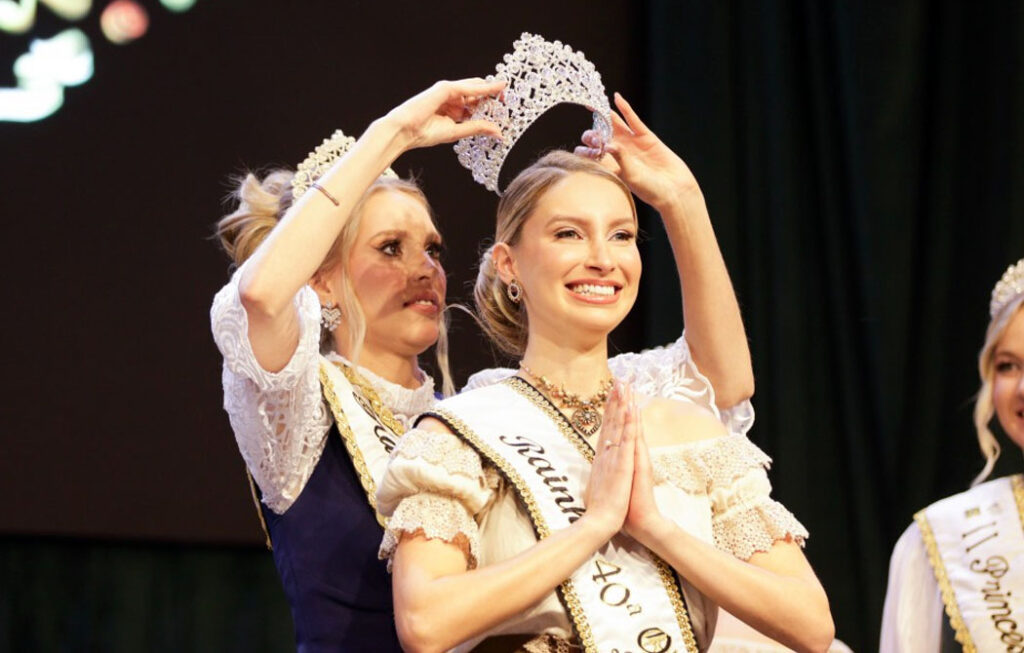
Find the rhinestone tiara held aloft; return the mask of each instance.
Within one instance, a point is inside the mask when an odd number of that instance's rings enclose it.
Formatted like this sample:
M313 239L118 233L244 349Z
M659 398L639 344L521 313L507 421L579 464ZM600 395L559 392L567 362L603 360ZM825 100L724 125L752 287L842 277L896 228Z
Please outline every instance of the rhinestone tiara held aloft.
M1010 303L1019 295L1024 293L1024 258L1009 266L1000 280L993 289L990 306L990 314L993 319Z
M357 139L346 135L339 129L326 139L298 165L292 180L293 199L297 200L323 175L332 164L350 150L355 143ZM397 178L397 174L389 167L382 173L382 177Z
M582 105L593 111L593 127L607 144L612 138L611 110L600 75L584 55L559 41L549 42L539 36L524 32L513 45L513 52L504 55L504 61L496 66L496 74L487 77L487 81L502 80L508 82L502 98L488 98L479 102L471 118L493 121L501 128L505 140L483 135L462 139L454 146L460 163L472 172L474 180L500 195L498 187L499 174L507 156L519 138L537 118L555 105L566 103Z

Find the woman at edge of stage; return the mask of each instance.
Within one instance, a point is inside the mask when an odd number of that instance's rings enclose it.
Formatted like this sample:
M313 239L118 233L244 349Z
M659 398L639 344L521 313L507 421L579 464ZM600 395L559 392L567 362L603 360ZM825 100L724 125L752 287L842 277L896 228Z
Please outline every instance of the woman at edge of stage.
M413 651L467 650L484 636L535 633L538 638L515 644L529 650L567 650L572 631L553 590L622 529L667 562L692 586L686 597L705 597L700 645L707 646L717 604L780 641L799 650L827 650L834 632L826 595L799 548L807 532L783 507L768 498L767 458L741 434L729 434L712 409L670 399L643 397L641 409L630 386L615 382L593 448L584 515L539 542L504 481L462 440L453 437L453 423L432 412L397 447L378 495L379 505L393 517L380 551L393 565L396 620L403 645ZM625 118L613 113L614 137L607 147L620 176L568 152L548 155L512 181L499 206L496 245L485 254L477 284L476 302L492 340L508 352L522 356L520 376L557 407L566 396L593 406L605 397L601 389L611 373L630 381L629 364L615 368L607 358L607 336L635 303L640 264L636 244L636 214L630 191L658 210L664 220L681 276L687 341L693 344L693 358L708 374L719 407L746 401L753 392L753 375L739 311L700 190L688 168L642 122L619 95L615 102ZM664 513L654 493L682 480L663 473L656 479L645 432L659 455L666 450L687 451L705 473L720 506L702 494L706 530L697 538ZM741 484L715 486L715 477L739 470ZM742 455L742 462L726 461L727 453ZM446 449L444 459L423 452ZM749 516L758 523L728 521ZM495 541L511 539L517 543L503 547ZM736 546L710 544L719 538ZM458 396L464 406L472 392Z
M1024 450L1024 262L1023 258L1009 268L993 289L990 305L990 321L977 363L981 383L974 409L975 430L985 466L967 491L939 501L915 514L915 521L905 530L892 551L879 648L882 653L936 653L949 647L958 651L970 640L977 650L1024 650L1023 624L998 623L998 618L1017 598L1007 601L1007 596L1024 596L1024 586L1007 588L1007 584L1022 577L1008 574L1010 566L987 573L980 560L997 558L1011 549L1018 556L1024 539L1007 544L1010 535L1021 538L1023 476L1019 475L987 481L1001 449L990 427L994 417L1013 443ZM1013 517L1000 538L984 527L995 514L988 509L1000 502L1002 515ZM940 536L949 531L970 550L961 551L941 544L949 540ZM949 579L959 572L964 583L955 583L958 588L975 585L976 597L955 590ZM999 631L1000 627L1011 628L1009 633ZM976 560L981 567L971 569Z

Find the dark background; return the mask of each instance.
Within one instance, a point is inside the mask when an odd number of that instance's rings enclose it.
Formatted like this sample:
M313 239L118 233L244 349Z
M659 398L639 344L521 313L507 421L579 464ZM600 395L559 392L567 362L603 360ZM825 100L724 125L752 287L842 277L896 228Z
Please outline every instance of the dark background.
M981 466L969 415L990 289L1006 265L1024 255L1024 49L1024 17L1019 3L678 2L294 2L201 0L184 15L144 1L153 22L145 38L123 47L106 43L98 29L99 4L78 26L89 35L96 58L95 78L66 92L66 106L42 123L0 123L0 280L6 348L0 367L0 650L282 650L291 645L290 619L248 497L242 464L221 405L220 360L209 333L208 304L230 270L209 236L234 172L276 164L293 166L336 127L353 133L435 79L487 74L523 29L581 48L602 73L609 92L619 90L693 169L702 186L744 312L757 374L755 441L772 456L775 493L811 530L807 554L829 592L839 636L857 650L875 649L890 548L916 508L966 486ZM481 240L492 234L496 198L472 182L447 146L402 156L395 170L419 175L447 238L450 300L466 299ZM613 337L617 349L632 350L674 340L681 331L677 278L657 217L647 214L644 292L628 323ZM563 107L543 120L511 164L521 164L541 147L567 143L589 121L585 111ZM457 379L494 361L471 322L458 318L451 348ZM69 26L43 10L31 36L0 35L0 87L15 83L10 66L32 37L48 37ZM1019 452L1008 450L997 473L1019 470Z

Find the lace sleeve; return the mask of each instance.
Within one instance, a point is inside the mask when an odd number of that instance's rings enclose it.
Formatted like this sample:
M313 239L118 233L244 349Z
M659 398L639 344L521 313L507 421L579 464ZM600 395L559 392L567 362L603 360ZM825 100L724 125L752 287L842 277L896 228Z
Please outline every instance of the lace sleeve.
M703 468L712 509L712 525L716 547L746 561L755 553L768 551L777 540L793 540L803 547L808 536L807 530L784 506L770 497L771 487L767 474L771 459L743 435L728 435L715 440L713 445L702 450L700 463Z
M486 477L478 454L453 434L414 429L403 436L393 452L386 472L377 491L377 505L381 514L390 517L379 552L380 559L387 559L389 570L393 555L403 535L422 535L429 539L438 539L454 544L464 551L470 569L477 565L479 540L478 527L474 517L488 502L493 489Z
M707 409L723 422L729 433L746 435L754 423L754 411L750 400L745 400L727 409L720 410L715 403L715 392L708 379L700 372L692 358L689 346L684 333L680 338L668 346L654 348L638 353L623 353L609 360L609 364L614 375L621 380L631 383L637 392L650 396L677 399L698 405Z
M299 495L319 460L332 419L322 400L318 375L319 355L319 302L313 290L305 286L296 296L295 305L299 315L300 333L298 346L286 366L278 372L270 372L259 366L249 340L247 314L241 303L238 290L241 268L216 295L211 310L211 322L214 340L223 357L222 381L224 392L224 404L242 456L262 493L264 503L277 514L284 513Z

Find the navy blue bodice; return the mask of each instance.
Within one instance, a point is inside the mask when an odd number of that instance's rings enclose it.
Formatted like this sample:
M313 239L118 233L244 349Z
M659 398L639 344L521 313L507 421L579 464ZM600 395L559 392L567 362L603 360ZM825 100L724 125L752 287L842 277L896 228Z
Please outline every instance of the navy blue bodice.
M401 651L394 626L391 583L385 562L376 558L384 531L377 522L336 426L332 426L322 455L312 475L296 501L280 516L261 504L273 546L273 555L294 619L298 651L305 653L328 651Z

